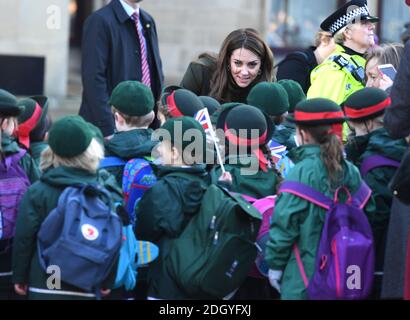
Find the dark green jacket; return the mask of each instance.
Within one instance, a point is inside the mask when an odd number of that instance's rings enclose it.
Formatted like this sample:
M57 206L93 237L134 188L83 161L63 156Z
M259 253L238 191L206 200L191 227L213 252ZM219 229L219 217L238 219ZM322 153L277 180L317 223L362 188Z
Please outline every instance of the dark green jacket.
M216 68L216 60L212 58L207 56L203 56L196 61L191 62L188 67L186 71L180 84L180 86L193 92L199 96L209 96L211 90L210 87L210 83L214 72Z
M146 191L138 204L136 211L136 217L135 232L137 239L142 240L151 241L159 246L160 256L150 266L148 277L149 287L147 296L151 297L165 299L189 299L177 286L163 263L169 252L169 247L173 239L178 237L182 232L192 216L198 213L203 195L206 188L206 173L204 165L196 165L191 167L177 167L153 166L159 180L154 186ZM185 176L170 176L170 174L177 174L182 172Z
M232 191L253 197L257 199L276 194L276 188L279 181L276 173L270 169L266 172L265 172L258 168L256 173L249 171L255 166L259 166L256 157L252 156L253 157L243 156L229 156L225 158L225 164L224 166L226 171L231 173L232 177L232 185L228 188ZM219 178L222 174L222 170L219 165L214 167L210 173L212 183L217 184ZM249 161L252 161L252 166L249 165Z
M38 257L37 246L37 234L43 221L48 215L57 205L59 197L66 187L79 183L97 183L97 176L85 170L65 167L49 168L44 174L39 181L32 185L22 200L20 207L20 213L17 219L16 232L13 249L13 283L29 284L28 299L86 299L87 297L76 295L68 295L58 294L59 290L49 290L48 293L42 293L34 292L36 289L47 290L47 279L50 275L46 274L40 265ZM77 288L61 282L61 291L68 291L82 294L83 292ZM116 269L116 263L111 274L103 286L109 288L114 280Z
M390 211L392 204L393 195L388 186L389 183L396 171L396 168L383 166L369 171L363 178L368 185L372 189L372 193L375 200L378 214L371 224L376 246L376 271L383 271L383 265L387 231L390 215ZM392 139L384 128L380 128L367 135L363 136L354 137L350 143L346 147L347 157L359 168L363 161L368 157L372 155L381 155L396 161L400 162L407 147L406 139L400 139L396 140Z
M43 141L41 142L34 142L30 143L30 149L31 155L35 162L38 168L39 168L41 152L47 148L48 144L48 143Z
M146 156L150 156L153 148L157 142L151 141L152 129L135 129L128 131L116 132L113 136L105 145L105 157L113 156L118 157L126 161L135 158L142 158ZM107 167L106 170L113 174L116 178L118 184L122 187L122 179L124 166Z
M26 153L20 161L19 163L27 175L27 176L31 183L36 182L40 177L40 172L35 162L28 152ZM15 140L8 135L2 132L2 144L1 148L3 153L6 155L16 153L20 150L20 148Z
M316 254L324 221L326 210L297 196L287 193L282 193L277 198L266 250L266 261L271 269L284 271L281 282L281 299L307 299L306 289L301 276L292 247L296 242L298 246L307 277L310 279L313 274ZM327 171L320 157L320 147L316 145L305 145L295 149L290 153L296 166L289 172L286 180L302 182L308 185L329 197L333 197L334 191L330 191ZM343 160L343 167L344 175L342 183L354 194L359 188L361 181L360 173L354 165L347 161ZM371 216L375 213L375 207L372 198L367 204L365 209L367 214ZM346 201L345 193L339 197L341 201Z

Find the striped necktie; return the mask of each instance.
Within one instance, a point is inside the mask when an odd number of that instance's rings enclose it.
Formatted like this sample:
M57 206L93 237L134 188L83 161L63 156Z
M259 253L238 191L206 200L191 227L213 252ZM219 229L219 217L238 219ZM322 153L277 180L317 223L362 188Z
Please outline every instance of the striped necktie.
M144 39L142 32L143 31L138 28L139 15L136 11L132 16L132 18L134 21L138 36L140 47L141 62L142 78L141 82L149 87L151 87L151 83L149 67L147 57L147 51Z

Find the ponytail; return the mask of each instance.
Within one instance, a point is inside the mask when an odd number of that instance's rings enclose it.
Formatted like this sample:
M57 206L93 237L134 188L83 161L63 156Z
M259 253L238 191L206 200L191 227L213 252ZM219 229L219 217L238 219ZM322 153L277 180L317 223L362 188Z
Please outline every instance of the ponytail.
M298 125L299 129L309 132L312 136L312 137L320 146L321 153L320 154L321 160L322 160L327 171L330 182L330 185L339 185L343 172L342 162L343 158L343 147L342 143L337 135L333 133L328 133L331 129L331 125L313 126L302 126Z

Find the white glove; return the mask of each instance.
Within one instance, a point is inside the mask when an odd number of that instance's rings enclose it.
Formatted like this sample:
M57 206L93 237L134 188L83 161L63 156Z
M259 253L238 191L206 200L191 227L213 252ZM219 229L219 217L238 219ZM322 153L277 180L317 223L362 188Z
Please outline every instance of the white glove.
M284 271L279 270L275 270L269 269L268 275L270 284L273 288L275 288L280 294L281 290L280 282L283 272Z

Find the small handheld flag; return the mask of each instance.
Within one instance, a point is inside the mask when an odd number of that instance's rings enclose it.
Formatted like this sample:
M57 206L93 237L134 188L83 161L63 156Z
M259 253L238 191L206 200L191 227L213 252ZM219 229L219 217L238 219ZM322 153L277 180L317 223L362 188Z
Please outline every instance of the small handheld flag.
M217 153L218 161L221 167L222 171L222 173L225 173L225 169L223 163L218 144L217 143L216 135L213 129L208 110L207 108L204 108L200 110L194 115L194 119L198 121L200 123L208 137L214 142L215 148Z

